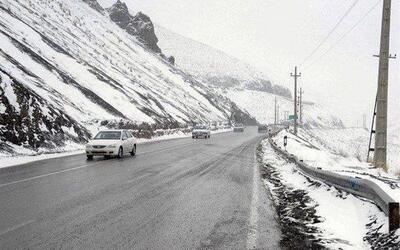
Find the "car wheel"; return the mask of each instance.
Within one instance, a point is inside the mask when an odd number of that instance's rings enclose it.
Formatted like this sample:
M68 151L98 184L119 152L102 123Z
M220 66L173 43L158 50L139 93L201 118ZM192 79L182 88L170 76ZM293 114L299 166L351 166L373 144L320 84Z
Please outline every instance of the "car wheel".
M135 156L136 154L136 145L134 145L134 148L133 146L131 153L130 151L131 156Z
M123 156L123 149L124 148L120 147L118 153L117 158L122 158Z
M87 160L93 160L93 155L87 155Z

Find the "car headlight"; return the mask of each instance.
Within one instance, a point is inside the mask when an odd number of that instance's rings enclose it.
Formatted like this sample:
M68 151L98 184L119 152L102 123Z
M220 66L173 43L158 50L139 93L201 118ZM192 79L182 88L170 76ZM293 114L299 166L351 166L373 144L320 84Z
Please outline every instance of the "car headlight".
M92 145L87 144L86 147L86 149L91 149L92 147Z
M106 147L108 148L116 148L116 145L110 145L108 146Z

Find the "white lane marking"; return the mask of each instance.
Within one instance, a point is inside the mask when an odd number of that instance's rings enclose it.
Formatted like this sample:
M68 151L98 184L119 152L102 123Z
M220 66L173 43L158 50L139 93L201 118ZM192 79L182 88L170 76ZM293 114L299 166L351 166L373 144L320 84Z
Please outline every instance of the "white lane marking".
M252 197L250 211L250 219L249 217L250 229L247 238L247 249L254 249L257 247L258 229L258 220L259 214L258 216L259 194L259 180L258 165L256 162L253 169L253 180Z
M21 228L34 222L36 221L34 220L31 220L24 222L16 225L8 229L1 232L0 231L0 236L1 236L8 233L16 230Z
M77 170L79 169L86 168L86 167L95 165L97 164L93 164L89 165L84 165L77 167L72 168L59 171L46 174L41 175L28 178L16 181L3 184L0 185L0 188L7 186L24 182L50 176L71 171Z

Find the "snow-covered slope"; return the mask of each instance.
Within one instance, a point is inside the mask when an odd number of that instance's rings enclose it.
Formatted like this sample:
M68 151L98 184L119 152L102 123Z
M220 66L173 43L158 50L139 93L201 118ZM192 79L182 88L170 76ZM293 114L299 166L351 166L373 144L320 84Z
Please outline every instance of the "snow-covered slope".
M159 42L160 47L168 54L174 55L176 60L176 64L180 66L189 72L194 75L202 75L206 73L211 77L229 76L233 78L244 79L253 79L257 77L265 77L261 73L256 71L249 65L217 49L212 48L207 45L175 33L159 25L156 25L156 32Z
M86 140L95 123L104 120L122 120L138 124L144 123L157 124L168 127L178 123L193 121L226 120L231 114L232 103L226 99L214 94L200 82L172 66L112 21L107 14L99 10L95 0L1 0L0 6L0 139L4 142L1 146L4 150L16 145L34 147L53 146L66 140L78 142Z
M249 65L214 48L172 32L160 26L156 26L156 33L159 38L159 44L164 53L175 57L176 64L192 74L200 78L219 93L227 97L236 103L240 108L245 110L257 119L260 123L270 123L274 121L274 101L276 96L280 110L280 117L283 121L288 118L283 115L288 115L293 113L293 105L291 91L284 87L272 84L264 74L257 71ZM307 103L304 107L304 123L310 127L342 127L342 122L338 118L326 111L323 107Z
M267 76L250 65L219 50L202 43L193 40L175 33L157 25L155 30L159 40L159 44L164 53L175 57L176 64L191 74L201 79L212 87L225 88L235 88L257 90L280 95L290 97L291 93L288 89L279 85L274 85L269 81Z

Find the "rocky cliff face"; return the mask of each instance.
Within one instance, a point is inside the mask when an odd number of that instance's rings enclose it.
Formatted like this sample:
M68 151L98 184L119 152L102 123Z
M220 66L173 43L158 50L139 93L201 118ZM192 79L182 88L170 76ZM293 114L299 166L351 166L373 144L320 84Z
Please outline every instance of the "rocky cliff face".
M98 130L98 125L105 121L116 121L116 125L122 121L140 129L148 125L152 128L174 128L191 121L204 122L228 120L233 112L242 114L234 117L247 117L252 119L247 113L239 109L233 109L229 99L220 95L197 79L180 70L147 49L125 29L119 29L102 9L96 10L96 0L75 1L55 0L0 0L0 153L35 153L39 151L54 151L63 150L63 146L74 146L85 141ZM122 26L136 26L144 29L151 24L141 15L124 19L124 7L120 16L117 11L113 12Z
M41 147L52 148L63 146L66 141L71 141L79 143L85 142L90 136L89 132L77 122L61 110L53 106L35 92L28 88L8 74L0 68L0 150L12 152L11 146L5 142L27 148L36 149Z
M98 0L84 0L82 1L88 4L88 5L99 12L101 12L101 14L104 10L102 6L96 1Z
M130 34L136 37L141 42L153 51L157 53L161 53L161 49L157 46L158 39L155 33L154 26L150 18L146 15L140 12L133 16L129 12L127 5L119 0L112 6L108 9L109 15L112 21L113 21L120 27L125 30Z

